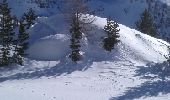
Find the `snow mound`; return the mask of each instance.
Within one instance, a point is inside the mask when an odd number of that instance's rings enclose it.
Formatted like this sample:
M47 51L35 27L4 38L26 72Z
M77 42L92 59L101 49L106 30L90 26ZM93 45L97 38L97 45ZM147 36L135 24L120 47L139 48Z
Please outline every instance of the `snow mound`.
M45 37L35 42L34 44L30 45L30 47L28 51L30 55L29 54L29 58L33 59L44 60L59 60L67 55L69 51L69 37L67 35L63 34L55 34L57 35L53 35Z
M162 62L166 60L165 56L169 54L168 47L166 46L170 46L168 43L159 39L157 39L147 35L135 30L136 29L131 29L121 24L119 24L120 32L120 41L121 41L117 46L115 51L112 51L117 53L118 54L112 53L110 53L110 56L118 56L118 58L122 58L123 57L125 59L135 63L138 62L142 62L146 63L151 62ZM98 55L100 55L98 51L99 49L99 48L102 49L102 48L98 47L98 50L95 50L94 48L94 44L100 45L102 40L101 40L104 35L104 33L103 29L107 22L105 18L96 17L96 21L93 23L96 27L97 25L97 32L95 29L94 31L89 34L91 34L90 38L92 39L93 37L93 42L97 42L95 43L89 43L89 45L92 45L90 52L93 51L92 48L96 51L93 52L93 54L95 54L94 52L98 53Z
M114 50L110 53L111 52L106 52L102 47L102 42L105 35L106 35L103 29L106 24L107 23L106 18L95 17L95 21L93 22L91 26L95 26L93 30L88 32L84 33L82 41L82 47L81 49L84 53L84 58L82 59L93 59L96 61L112 60L115 58L126 60L130 61L137 64L142 63L140 64L145 64L149 62L161 62L166 61L165 56L169 54L168 49L169 44L166 42L159 39L157 39L130 28L121 24L119 24L120 32L120 43L118 43ZM45 18L41 18L37 24L32 28L31 35L32 40L33 44L30 45L29 54L30 52L30 57L31 59L40 60L58 60L62 59L68 55L69 55L70 51L69 45L70 43L70 38L68 32L67 26L62 26L61 30L59 27L57 29L53 26L57 26L60 24L66 25L66 23L65 23L60 15L53 15L53 16ZM52 21L56 19L60 21ZM42 29L45 33L41 33ZM59 33L55 35L54 33ZM42 28L40 31L40 27Z

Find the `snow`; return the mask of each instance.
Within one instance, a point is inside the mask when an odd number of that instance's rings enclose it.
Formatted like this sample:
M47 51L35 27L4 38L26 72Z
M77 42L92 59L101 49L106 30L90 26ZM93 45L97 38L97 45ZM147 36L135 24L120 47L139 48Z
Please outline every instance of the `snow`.
M129 26L127 27L135 28L135 23L139 18L139 16L144 10L147 6L146 2L144 1L146 0L137 0L139 1L135 0L110 0L106 2L106 0L93 0L92 3L92 5L96 7L97 8L99 8L95 6L98 6L104 8L103 12L104 13L99 15L103 17L107 17L112 16L110 17L114 19L113 20L123 24L124 25Z
M91 66L94 68L91 68L84 72L81 72L77 71L72 74L64 76L63 75L55 77L44 77L37 79L28 80L8 81L1 83L1 87L0 88L1 93L0 96L3 97L3 100L8 100L12 99L19 100L17 99L30 100L38 100L36 99L45 100L80 100L78 99L85 100L108 100L109 98L110 97L115 96L121 93L125 90L126 90L126 87L134 86L141 83L141 81L136 78L131 78L133 73L133 67L130 71L125 69L129 69L128 63L126 62L127 66L120 66L123 65L119 62L108 62L108 64L104 64L104 62L99 62L101 63L95 63ZM110 70L112 67L114 71L110 72ZM125 81L127 84L123 85ZM135 82L134 81L134 80L139 80ZM128 74L123 74L126 73Z
M64 57L68 54L70 50L69 51L69 46L68 44L70 41L69 37L63 34L55 34L57 35L53 35L45 37L37 41L33 44L30 47L28 51L29 55L29 58L33 59L44 60L53 60L51 61L59 60Z
M133 29L129 29L129 28L121 24L119 24L120 32L120 39L121 43L119 43L117 48L120 53L118 56L117 54L118 58L124 57L123 58L130 60L131 58L132 62L136 60L138 61L142 61L146 63L151 62L162 62L166 60L164 56L169 54L167 46L169 45L168 43L158 39L152 37L145 34L141 33L140 32ZM106 24L106 19L104 18L96 17L96 21L93 23L99 27L97 28L99 28L103 29ZM99 39L101 38L99 34L97 38ZM102 53L97 53L100 54ZM101 41L100 39L99 41ZM123 53L123 55L121 54ZM95 40L96 42L96 39Z
M139 86L147 81L147 79L141 79L140 76L136 76L137 65L145 65L149 62L154 62L156 63L165 61L164 55L168 55L167 45L169 45L167 42L154 38L144 34L120 24L120 37L121 43L118 44L116 48L112 53L106 52L100 47L101 38L104 34L102 30L106 22L106 18L96 17L95 23L91 24L98 27L90 32L89 31L90 37L84 37L83 42L87 45L83 47L85 52L84 56L84 60L76 65L70 63L66 58L69 53L68 48L69 36L66 34L60 34L50 35L46 34L39 39L34 41L29 50L30 56L36 60L25 61L25 67L21 68L20 67L12 72L9 70L4 71L0 78L0 95L4 100L8 100L12 99L19 100L59 100L106 100L114 98L124 94L130 87L135 87ZM59 60L62 59L59 63L54 60ZM51 60L54 62L49 62ZM92 41L90 40L92 37Z
M36 21L36 24L29 30L30 34L30 47L28 51L29 53L29 57L24 59L24 66L18 66L14 65L8 68L0 68L0 97L4 100L48 100L126 100L124 99L133 100L131 99L140 100L167 100L170 98L168 80L164 81L160 81L159 77L153 77L158 76L163 73L159 71L153 73L158 66L168 66L164 61L166 61L165 56L169 55L168 48L170 44L160 39L157 39L130 28L138 17L140 12L146 7L145 1L141 5L139 1L134 4L129 3L129 1L120 0L110 1L104 4L105 0L94 0L95 4L99 4L103 3L106 8L106 16L113 11L113 20L119 22L120 34L120 41L112 52L106 52L102 47L102 39L105 35L103 29L106 24L106 18L99 17L95 16L95 20L91 25L94 29L83 34L83 38L81 42L82 46L83 59L75 65L68 57L70 51L69 47L70 39L68 28L69 28L63 18L63 15L56 13L55 9L40 9L37 4L30 4L25 1L27 0L18 0L13 4L13 0L9 0L12 7L15 13L18 9L22 10L16 13L19 17L28 7L34 7L40 16ZM123 12L125 7L129 12L127 15ZM114 14L115 12L119 13L118 15ZM169 79L169 73L166 77ZM116 11L119 7L120 11ZM136 8L135 12L132 11ZM154 64L158 62L158 65ZM163 87L162 84L166 84Z

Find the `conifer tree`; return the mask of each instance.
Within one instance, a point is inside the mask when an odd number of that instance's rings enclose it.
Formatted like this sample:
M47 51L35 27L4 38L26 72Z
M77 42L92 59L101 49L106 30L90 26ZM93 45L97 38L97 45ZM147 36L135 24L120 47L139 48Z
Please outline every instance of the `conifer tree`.
M80 40L82 37L81 29L80 24L78 20L80 20L78 18L78 14L77 17L73 18L73 21L72 22L70 31L71 35L71 43L70 47L72 50L71 54L69 56L72 60L72 61L76 62L80 60L82 55L80 53L80 49L81 45L80 44Z
M0 60L0 64L1 66L8 65L11 63L10 50L11 52L11 46L13 43L14 29L14 25L13 21L14 23L12 16L10 14L10 8L8 6L8 2L7 4L6 0L3 0L2 4L0 6L0 16L1 14L0 19L0 41L2 46L1 51L1 55L2 53Z
M28 46L29 42L28 44L29 35L26 31L26 26L22 20L19 22L19 30L18 37L16 41L17 42L15 46L13 57L13 62L17 64L22 65L23 63L23 57L27 55L25 52L25 50L29 49L28 48Z
M25 52L26 49L27 51L28 47L28 43L29 45L28 38L29 40L29 35L26 30L25 24L21 21L20 20L19 28L18 41L17 39L19 47L19 52L18 50L19 54L19 55L23 56L27 55Z
M23 65L23 58L20 53L20 51L22 47L21 47L16 44L14 50L12 58L13 58L13 63L21 65Z
M17 45L16 43L15 48L13 56L14 63L16 63L22 65L23 63L23 57L27 55L29 55L24 52L28 49L29 40L28 42L29 37L29 33L27 31L31 26L32 25L33 25L35 20L37 17L37 15L36 15L34 10L33 9L29 9L29 10L26 14L25 12L22 18L19 22L19 31L17 41Z
M145 9L141 16L141 18L136 24L137 29L141 32L147 34L151 36L156 36L157 34L157 32L154 24L153 21L152 17L150 13L147 9Z
M2 47L1 50L2 51L1 54L0 62L0 66L8 66L10 63L10 59L9 48L5 47Z
M96 12L94 11L92 11L88 5L88 4L90 0L58 0L58 3L61 5L58 5L58 10L65 16L63 16L66 22L68 22L68 23L71 28L70 27L71 38L71 42L70 47L72 51L70 55L69 56L72 60L72 61L76 62L80 60L81 60L82 56L80 52L81 44L80 42L82 38L82 33L86 33L90 30L92 30L91 24L95 19L95 17L90 16Z
M118 37L119 39L119 33L117 33L121 30L117 28L119 27L118 23L115 22L111 20L110 16L107 20L107 24L104 28L104 30L107 34L107 37L104 38L103 43L103 47L106 51L110 51L110 53L113 48L114 50L114 45L118 43L119 41Z
M26 14L25 12L24 15L22 19L23 19L24 23L26 23L26 28L28 29L33 25L35 20L36 20L37 16L35 13L35 12L31 7Z

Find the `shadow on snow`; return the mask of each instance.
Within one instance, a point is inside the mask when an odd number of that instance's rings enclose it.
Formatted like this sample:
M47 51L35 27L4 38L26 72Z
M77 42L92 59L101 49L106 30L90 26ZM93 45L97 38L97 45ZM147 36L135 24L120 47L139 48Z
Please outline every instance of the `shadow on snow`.
M34 79L39 78L43 76L49 77L52 76L58 76L62 74L70 74L75 71L82 71L87 69L92 63L93 62L88 61L87 60L85 65L85 63L81 63L75 64L77 63L71 63L71 64L66 61L61 61L60 63L53 67L43 68L37 69L39 70L32 71L28 71L24 73L22 73L20 72L13 75L5 76L0 77L0 82L3 82L9 80L13 80L28 79ZM4 70L11 71L15 68L9 68L7 69Z
M101 57L97 58L93 59L94 58L89 59L85 59L82 61L77 63L77 64L72 62L65 59L60 61L60 63L53 67L50 67L37 69L33 71L31 70L26 72L22 72L16 73L12 75L4 76L0 76L0 82L3 82L8 80L12 80L29 79L34 79L39 78L43 76L50 77L50 76L54 77L59 76L63 74L70 74L75 71L84 71L88 69L93 63L94 62L109 61L113 61L113 59L115 60L115 58L107 57L109 56L103 56L100 58ZM15 70L19 70L15 67L12 67L8 68L0 69L0 72L12 72L15 68ZM0 73L1 75L3 74L1 73Z
M160 94L158 93L166 94L170 93L170 80L167 79L170 77L170 63L168 62L162 62L164 63L159 63L157 64L151 63L146 66L148 67L140 66L136 71L136 75L134 76L140 76L141 78L148 79L146 82L141 84L140 86L134 87L129 88L124 94L117 97L114 97L109 100L130 100L137 99L143 97L148 97L157 96ZM155 78L155 82L154 80Z

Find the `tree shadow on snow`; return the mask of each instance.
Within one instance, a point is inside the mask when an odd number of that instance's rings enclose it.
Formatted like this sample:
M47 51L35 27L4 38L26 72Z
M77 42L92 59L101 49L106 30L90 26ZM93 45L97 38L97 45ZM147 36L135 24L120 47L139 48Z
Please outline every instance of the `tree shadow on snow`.
M7 76L6 77L4 76L0 77L0 82L3 82L9 80L13 80L28 79L34 79L39 78L43 76L49 77L51 76L55 76L53 77L58 76L64 74L70 74L75 71L83 71L87 69L92 63L93 62L87 61L85 63L81 63L81 62L77 64L74 63L70 63L64 60L60 62L60 63L53 67L49 67L40 69L33 71L28 72L30 71L28 71L24 73L20 72L13 75ZM7 68L9 69L3 69L3 70L7 71L11 71L16 68Z
M3 82L9 80L13 80L30 79L36 79L44 76L49 77L54 77L59 76L63 74L65 75L70 74L75 71L84 71L91 67L94 61L95 62L100 62L105 60L106 61L113 61L112 58L105 56L107 57L102 56L100 60L100 58L90 59L86 60L86 59L82 61L77 63L77 64L72 62L65 59L60 61L60 63L53 67L41 68L37 70L24 72L19 72L12 75L4 76L0 76L0 82ZM9 67L11 68L0 69L1 73L3 71L8 71L10 72L14 70L14 69L18 69L15 67Z
M149 97L158 96L161 92L162 94L166 94L170 93L170 80L167 79L170 77L170 63L168 62L164 62L162 63L154 64L152 63L148 64L147 67L140 66L138 70L136 70L136 75L134 76L140 76L141 78L148 79L146 82L141 84L140 86L134 87L129 88L124 94L117 97L114 97L109 100L130 100L137 99L143 97Z

